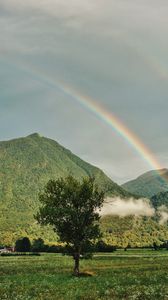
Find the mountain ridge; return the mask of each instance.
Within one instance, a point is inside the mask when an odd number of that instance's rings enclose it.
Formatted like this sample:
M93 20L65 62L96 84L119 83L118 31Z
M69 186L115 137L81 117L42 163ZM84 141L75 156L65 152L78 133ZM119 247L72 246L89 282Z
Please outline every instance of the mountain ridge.
M36 223L33 217L34 212L38 209L39 205L38 195L44 188L49 179L55 179L59 177L64 177L70 174L78 179L87 176L94 176L96 184L102 189L104 189L107 194L116 196L127 197L131 195L105 175L103 171L79 158L70 151L52 139L49 139L37 133L33 133L25 137L0 142L0 208L1 212L0 219L0 242L9 237L10 240L14 237L28 234L33 237L38 236L42 233L49 238L52 235L51 230L49 234L47 229L41 229Z
M121 185L123 188L129 192L139 196L151 198L153 196L161 192L165 192L168 191L168 171L167 167L162 169L149 171L139 176L135 179L127 182L126 183Z

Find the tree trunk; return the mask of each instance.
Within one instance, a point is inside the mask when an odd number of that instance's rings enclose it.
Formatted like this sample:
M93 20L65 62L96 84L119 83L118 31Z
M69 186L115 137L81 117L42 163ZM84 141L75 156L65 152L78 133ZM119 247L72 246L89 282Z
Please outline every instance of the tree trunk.
M74 268L74 274L75 276L79 276L79 262L80 256L78 253L74 255L74 259L75 263Z

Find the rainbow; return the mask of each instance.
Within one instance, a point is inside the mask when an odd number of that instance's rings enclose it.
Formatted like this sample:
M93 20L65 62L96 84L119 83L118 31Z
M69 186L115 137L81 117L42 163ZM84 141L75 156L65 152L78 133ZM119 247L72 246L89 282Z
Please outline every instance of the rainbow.
M35 70L32 65L30 69L28 65L24 66L22 63L21 69L33 75L33 77L43 84L47 84L48 86L56 89L62 91L65 95L70 96L71 99L81 105L87 110L94 114L99 120L107 125L126 141L128 145L130 145L151 168L158 171L163 168L153 154L143 142L126 126L111 112L108 111L104 106L100 104L94 99L81 93L71 86L62 81L58 80L56 81L52 78L38 70ZM14 66L18 67L18 64Z
M159 170L163 168L162 167L153 154L134 133L119 120L113 113L108 111L106 108L90 97L82 94L73 88L62 82L59 82L59 83L58 87L66 94L79 103L86 109L91 112L101 121L106 124L126 141L148 164L153 169Z

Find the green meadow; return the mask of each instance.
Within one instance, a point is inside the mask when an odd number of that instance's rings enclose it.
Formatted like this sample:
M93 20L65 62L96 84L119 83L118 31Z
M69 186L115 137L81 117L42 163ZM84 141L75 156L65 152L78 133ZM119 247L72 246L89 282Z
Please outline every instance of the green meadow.
M81 260L81 272L93 275L91 276L85 276L77 278L72 275L73 261L71 257L63 256L56 254L43 254L39 256L0 257L0 299L21 300L47 300L92 299L142 299L168 299L168 251L164 250L160 251L144 250L129 250L127 251L119 250L112 254L96 254L92 260Z

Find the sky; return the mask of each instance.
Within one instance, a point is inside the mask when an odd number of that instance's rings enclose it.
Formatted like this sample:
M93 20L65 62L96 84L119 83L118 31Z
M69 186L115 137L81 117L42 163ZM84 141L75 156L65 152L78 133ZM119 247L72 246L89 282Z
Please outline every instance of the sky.
M152 168L137 151L119 134L89 110L74 99L73 95L69 95L58 86L63 82L85 97L93 98L95 102L103 106L107 111L112 113L144 143L151 151L161 166L168 167L168 141L167 137L168 127L167 117L168 105L168 18L168 0L68 0L0 0L0 140L7 140L37 132L45 136L56 140L61 144L85 160L101 168L114 180L120 184L136 177L144 172L148 171Z

